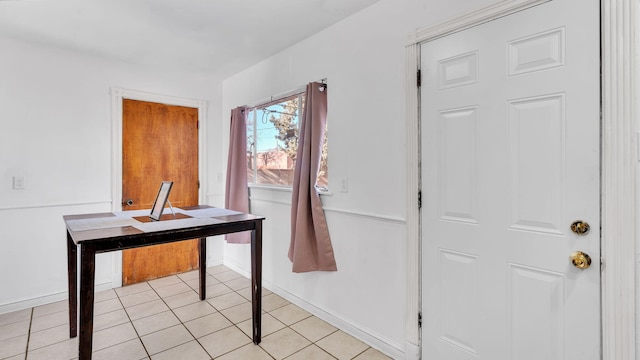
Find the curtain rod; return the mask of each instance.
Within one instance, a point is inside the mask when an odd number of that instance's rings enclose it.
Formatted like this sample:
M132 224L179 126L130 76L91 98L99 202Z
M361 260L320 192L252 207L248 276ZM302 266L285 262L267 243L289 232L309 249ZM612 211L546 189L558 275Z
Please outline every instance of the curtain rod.
M296 89L284 92L277 94L253 103L255 105L245 105L245 107L250 108L254 108L262 106L270 103L274 101L305 92L306 88L306 85L303 86ZM323 78L314 82L319 82L326 87L328 86L327 82L327 78Z

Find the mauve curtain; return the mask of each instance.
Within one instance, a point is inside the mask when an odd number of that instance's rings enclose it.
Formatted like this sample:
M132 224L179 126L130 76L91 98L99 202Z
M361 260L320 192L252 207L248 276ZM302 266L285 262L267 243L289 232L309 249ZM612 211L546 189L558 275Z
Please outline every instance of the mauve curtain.
M306 88L306 99L300 124L300 128L293 186L291 220L291 241L288 255L293 264L293 272L326 271L336 271L337 269L329 233L320 198L315 188L321 157L327 111L327 102L326 87L319 83L310 83ZM319 91L322 86L323 91Z
M231 210L239 211L245 213L249 212L248 186L247 177L246 119L246 107L239 107L231 110L230 133L230 138L226 181L225 200L225 208ZM251 232L246 231L245 232L226 234L226 240L230 243L250 243L251 239Z

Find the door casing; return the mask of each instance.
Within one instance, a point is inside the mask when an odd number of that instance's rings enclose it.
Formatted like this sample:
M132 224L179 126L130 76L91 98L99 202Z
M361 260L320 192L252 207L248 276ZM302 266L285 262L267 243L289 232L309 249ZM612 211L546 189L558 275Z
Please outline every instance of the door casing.
M199 128L198 133L198 173L201 185L199 190L198 199L200 204L206 204L207 184L207 169L206 136L207 102L203 100L191 99L157 94L120 88L111 88L112 116L112 187L111 191L112 197L112 211L121 211L122 186L122 99L136 100L189 107L198 109ZM114 252L112 268L111 284L113 288L122 286L122 255L120 251Z
M603 265L601 284L602 360L635 360L636 309L635 296L635 271L637 211L637 131L636 116L638 112L636 99L638 61L636 57L639 26L638 21L638 0L601 0L601 76L602 135L601 146L601 244ZM407 284L406 359L419 359L421 355L420 342L420 329L421 295L420 196L420 119L418 79L420 44L545 2L562 0L504 0L439 24L420 29L409 35L405 50L405 83L407 135Z

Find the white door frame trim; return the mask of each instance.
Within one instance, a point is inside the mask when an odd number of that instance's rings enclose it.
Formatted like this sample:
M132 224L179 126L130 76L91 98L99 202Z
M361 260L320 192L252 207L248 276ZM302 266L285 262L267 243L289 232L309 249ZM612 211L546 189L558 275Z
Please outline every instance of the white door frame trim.
M122 104L124 99L136 100L159 103L170 105L198 108L198 154L198 175L201 184L198 197L200 203L206 203L206 173L206 157L206 137L207 101L201 100L155 94L146 92L113 87L111 91L112 146L112 178L111 183L112 211L121 211L122 189L122 114ZM121 251L113 252L112 279L112 287L122 287L122 258Z
M601 174L601 242L603 265L601 283L602 360L635 360L636 308L635 297L636 211L637 115L636 100L637 72L636 45L638 0L601 0L601 61L602 73L601 96L602 107ZM421 190L420 149L420 128L419 89L416 85L420 44L551 0L504 0L437 25L421 29L410 35L405 49L407 136L407 299L406 359L420 359L420 329L416 326L421 308L421 276L420 215L418 195Z
M635 273L636 235L637 209L636 205L637 177L637 151L636 136L637 132L636 105L637 67L636 48L638 0L601 0L601 65L602 69L601 92L602 113L601 178L601 250L604 267L602 273L602 316L603 360L635 360L636 309L635 294L636 290Z

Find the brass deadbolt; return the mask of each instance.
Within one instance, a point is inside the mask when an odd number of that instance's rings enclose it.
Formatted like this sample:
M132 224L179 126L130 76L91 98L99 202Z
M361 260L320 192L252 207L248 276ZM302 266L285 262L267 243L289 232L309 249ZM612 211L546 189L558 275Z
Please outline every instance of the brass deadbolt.
M580 220L573 222L570 227L572 232L573 232L578 235L584 235L588 233L590 229L590 227L588 223Z

